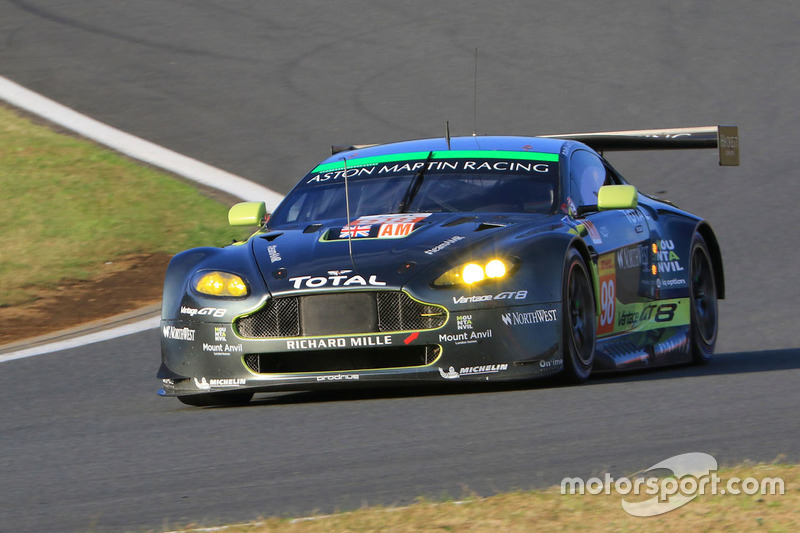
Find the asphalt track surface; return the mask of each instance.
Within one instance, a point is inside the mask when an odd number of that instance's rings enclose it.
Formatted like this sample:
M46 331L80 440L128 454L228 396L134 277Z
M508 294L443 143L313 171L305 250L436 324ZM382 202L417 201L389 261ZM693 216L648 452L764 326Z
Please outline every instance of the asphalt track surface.
M719 169L712 151L609 155L620 171L645 192L660 192L688 210L705 215L718 232L725 260L728 297L722 304L718 355L708 368L687 367L594 380L581 387L533 386L435 394L417 391L280 395L236 409L194 409L157 396L158 332L154 330L80 348L3 363L0 372L0 531L140 530L193 522L212 524L373 504L404 504L420 496L463 495L558 484L564 476L624 475L680 453L706 451L723 464L741 461L800 460L800 339L797 334L798 238L797 88L800 83L800 4L793 2L391 2L132 2L0 0L0 74L105 123L283 192L336 144L378 142L442 135L448 119L454 135L473 133L474 54L478 46L477 134L526 134L723 124L740 126L742 166Z

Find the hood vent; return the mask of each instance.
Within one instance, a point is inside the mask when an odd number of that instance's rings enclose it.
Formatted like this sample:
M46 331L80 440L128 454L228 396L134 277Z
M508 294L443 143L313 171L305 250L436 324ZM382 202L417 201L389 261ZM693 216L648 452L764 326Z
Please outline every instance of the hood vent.
M270 242L272 241L283 234L283 232L273 232L275 233L270 233L265 235L261 235L260 238L264 239Z
M475 220L478 217L474 216L468 216L466 217L461 217L452 221L446 223L441 226L443 227L451 227L455 226Z
M492 223L487 222L483 222L476 228L476 232L482 231L488 229L493 229L506 227L506 225L504 224Z

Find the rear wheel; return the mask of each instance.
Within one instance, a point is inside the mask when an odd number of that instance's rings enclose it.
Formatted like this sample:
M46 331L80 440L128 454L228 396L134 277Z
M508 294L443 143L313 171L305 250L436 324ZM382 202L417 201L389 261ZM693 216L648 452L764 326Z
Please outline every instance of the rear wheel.
M590 375L594 361L596 341L596 321L594 296L587 266L579 252L573 248L568 252L565 264L562 289L563 307L563 335L562 348L564 363L564 380L573 383L578 383L586 380Z
M177 397L179 401L187 405L200 407L205 406L228 406L245 405L252 399L253 393L231 392L221 392L223 393L205 394L196 394Z
M690 330L692 357L695 364L707 364L712 356L717 338L718 318L716 283L708 249L702 236L697 232L692 240L690 270L690 301L691 323Z

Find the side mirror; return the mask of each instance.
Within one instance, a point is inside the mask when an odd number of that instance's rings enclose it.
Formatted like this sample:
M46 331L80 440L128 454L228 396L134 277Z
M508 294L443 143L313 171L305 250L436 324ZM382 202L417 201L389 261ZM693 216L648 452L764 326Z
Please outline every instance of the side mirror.
M629 185L607 185L600 188L598 192L598 210L633 209L637 207L638 203L638 192L635 186Z
M236 204L230 208L228 215L228 221L231 226L260 226L266 215L266 207L264 202L242 202Z

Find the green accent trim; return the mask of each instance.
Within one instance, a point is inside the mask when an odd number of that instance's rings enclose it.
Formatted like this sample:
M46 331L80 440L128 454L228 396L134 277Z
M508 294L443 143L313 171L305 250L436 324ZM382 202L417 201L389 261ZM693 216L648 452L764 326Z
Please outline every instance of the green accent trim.
M618 299L615 306L614 331L597 337L600 339L604 339L619 335L665 328L670 327L685 326L690 324L690 310L691 302L689 298L676 298L674 299L645 301L628 304L621 304ZM626 325L619 325L618 322L622 314L633 316L634 324ZM642 312L646 312L646 318L640 319ZM657 322L656 317L663 318ZM663 314L658 314L660 309ZM672 312L670 318L670 309Z
M347 160L347 169L376 165L383 163L397 163L409 161L423 161L428 160L430 154L430 160L471 159L506 159L558 162L559 154L536 152L508 151L454 150L438 152L417 152L358 158ZM318 165L311 173L320 173L335 170L341 170L345 169L344 160Z

